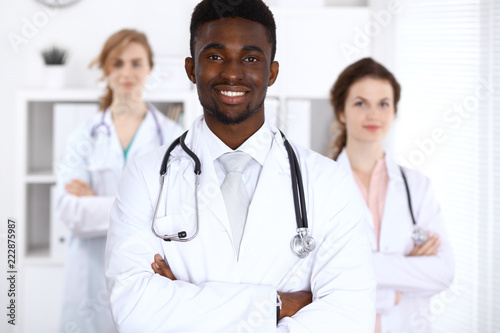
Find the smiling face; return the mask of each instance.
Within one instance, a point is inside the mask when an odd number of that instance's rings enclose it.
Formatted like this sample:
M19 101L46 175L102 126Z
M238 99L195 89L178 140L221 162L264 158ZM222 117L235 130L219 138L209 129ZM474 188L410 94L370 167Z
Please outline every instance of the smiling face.
M278 73L278 62L271 62L271 52L272 46L267 37L265 27L259 23L241 18L225 18L209 22L202 25L199 34L194 43L194 59L186 58L186 71L190 80L196 84L200 102L203 107L207 124L216 122L225 125L247 124L260 127L264 121L264 101L268 87L274 83Z
M349 90L345 103L344 112L339 115L339 120L346 125L347 135L347 142L370 143L374 143L381 144L383 139L388 132L394 118L395 112L393 97L393 89L389 81L367 77L359 80L352 84Z
M147 51L141 44L134 42L130 42L116 58L111 61L110 66L106 75L109 81L109 85L113 92L113 93L122 95L129 94L137 91L141 92L151 71L151 67L149 63Z

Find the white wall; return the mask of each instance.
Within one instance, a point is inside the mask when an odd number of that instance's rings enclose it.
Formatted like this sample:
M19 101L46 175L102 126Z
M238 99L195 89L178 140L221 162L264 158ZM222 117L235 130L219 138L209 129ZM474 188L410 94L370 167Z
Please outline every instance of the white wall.
M265 0L268 5L273 6L301 6L305 4L308 6L314 5L327 6L368 6L368 0Z
M68 64L68 87L95 87L99 75L97 70L88 71L88 64L98 53L105 39L114 32L124 27L133 28L146 32L156 54L187 55L189 50L189 18L197 0L170 1L148 0L139 1L129 0L83 0L70 7L52 11L33 0L20 0L16 1L0 0L0 84L0 137L1 141L0 150L1 161L0 168L0 215L3 220L7 216L16 216L17 212L12 211L16 188L15 179L16 166L10 161L15 161L16 154L12 140L16 126L15 107L15 95L18 89L43 87L43 63L40 54L41 49L56 44L68 48L71 52ZM18 37L23 40L21 44L12 43L11 39Z

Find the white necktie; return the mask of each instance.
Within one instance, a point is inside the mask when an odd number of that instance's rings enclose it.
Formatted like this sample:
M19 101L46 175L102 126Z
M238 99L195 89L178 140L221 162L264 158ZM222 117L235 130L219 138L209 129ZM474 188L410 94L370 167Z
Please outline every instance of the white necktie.
M252 158L250 155L240 151L226 153L218 158L226 172L226 176L221 186L221 190L223 195L228 216L232 231L233 239L233 244L236 250L236 254L238 255L241 241L245 225L250 199L245 185L242 179L242 173Z

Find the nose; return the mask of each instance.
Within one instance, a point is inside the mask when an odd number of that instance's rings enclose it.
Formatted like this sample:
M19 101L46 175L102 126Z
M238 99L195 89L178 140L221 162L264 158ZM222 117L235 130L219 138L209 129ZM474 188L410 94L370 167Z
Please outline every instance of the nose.
M132 66L129 64L124 64L121 69L121 70L120 74L125 77L127 77L131 75L132 71Z
M232 81L237 80L241 80L243 76L243 73L242 66L241 62L236 59L230 59L225 62L225 63L220 75L222 77Z
M373 106L370 106L368 111L368 115L367 113L369 119L375 119L377 116L377 107Z

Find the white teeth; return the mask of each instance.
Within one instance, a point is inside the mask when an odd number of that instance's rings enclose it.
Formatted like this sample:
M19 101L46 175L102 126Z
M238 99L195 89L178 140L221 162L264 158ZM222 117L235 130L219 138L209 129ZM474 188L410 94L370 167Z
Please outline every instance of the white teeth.
M242 96L246 93L244 92L225 91L220 91L220 93L226 96L231 97L237 97Z

